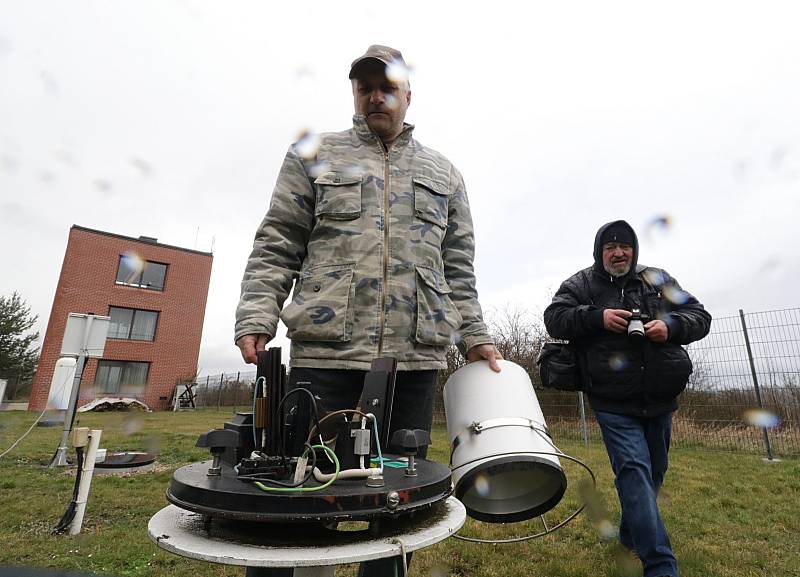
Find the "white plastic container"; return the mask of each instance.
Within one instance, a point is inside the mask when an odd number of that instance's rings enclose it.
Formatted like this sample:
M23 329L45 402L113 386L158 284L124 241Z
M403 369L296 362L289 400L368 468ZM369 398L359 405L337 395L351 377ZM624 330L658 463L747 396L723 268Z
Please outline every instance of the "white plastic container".
M68 408L70 398L74 382L76 367L76 359L72 357L61 357L56 363L51 382L48 400L47 404L48 408L63 411Z
M451 444L451 465L456 496L465 506L470 517L482 521L497 523L523 521L543 514L558 504L567 488L567 481L546 428L545 420L530 380L524 369L510 361L499 361L502 371L496 374L485 360L468 364L451 375L443 389L448 432Z

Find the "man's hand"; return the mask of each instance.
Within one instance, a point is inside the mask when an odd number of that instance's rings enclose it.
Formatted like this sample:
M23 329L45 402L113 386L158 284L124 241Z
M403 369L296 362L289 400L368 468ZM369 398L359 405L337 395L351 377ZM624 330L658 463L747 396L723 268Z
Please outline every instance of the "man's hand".
M628 318L632 316L632 312L622 309L603 309L603 325L605 329L611 331L611 332L622 333L627 330L628 322Z
M482 345L477 345L468 350L466 357L468 362L472 362L480 360L488 360L490 368L495 372L499 372L502 370L496 361L504 359L503 357L493 344L480 344Z
M667 341L668 335L668 327L662 320L654 320L644 324L645 336L650 340L657 343L663 343Z
M244 335L237 340L236 344L240 349L243 358L246 363L257 364L257 352L265 350L265 346L270 339L268 335L264 334L251 334L247 335Z

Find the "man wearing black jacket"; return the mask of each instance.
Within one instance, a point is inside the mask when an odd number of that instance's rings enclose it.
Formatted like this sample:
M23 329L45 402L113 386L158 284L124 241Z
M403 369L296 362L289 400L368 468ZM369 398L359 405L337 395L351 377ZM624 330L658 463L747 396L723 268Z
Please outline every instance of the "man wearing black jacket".
M600 426L613 471L622 511L619 534L621 544L636 553L643 564L644 577L678 576L677 563L660 516L656 499L667 469L673 412L678 408L677 397L685 387L692 369L689 356L682 346L702 338L709 332L711 317L695 297L688 293L664 270L638 264L638 242L635 231L626 221L618 220L601 226L595 237L593 266L580 271L563 282L544 314L546 328L552 337L577 343L588 374L585 390Z

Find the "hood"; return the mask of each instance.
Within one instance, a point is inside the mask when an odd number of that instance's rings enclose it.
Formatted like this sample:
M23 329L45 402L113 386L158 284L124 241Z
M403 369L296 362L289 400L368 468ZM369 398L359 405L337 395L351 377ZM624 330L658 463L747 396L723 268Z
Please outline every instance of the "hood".
M603 267L602 256L602 248L601 239L605 231L613 225L620 225L626 227L630 232L633 238L633 257L630 272L619 280L625 279L636 272L638 261L638 255L639 249L638 238L633 228L625 220L618 220L607 223L600 227L596 234L595 238L593 251L594 263L593 267L596 272L604 275L608 274Z

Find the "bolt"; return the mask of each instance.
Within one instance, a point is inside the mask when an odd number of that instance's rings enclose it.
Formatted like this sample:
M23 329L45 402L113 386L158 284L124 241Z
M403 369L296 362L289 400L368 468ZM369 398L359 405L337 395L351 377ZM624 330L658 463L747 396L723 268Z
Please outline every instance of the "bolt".
M400 501L400 495L395 491L391 491L393 492L388 493L386 499L386 504L389 509L392 510L396 509Z

